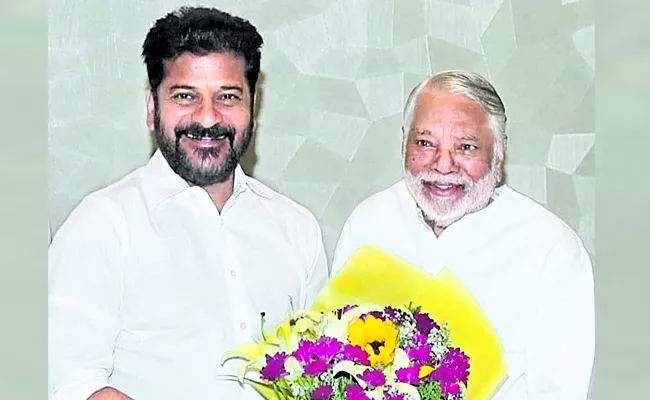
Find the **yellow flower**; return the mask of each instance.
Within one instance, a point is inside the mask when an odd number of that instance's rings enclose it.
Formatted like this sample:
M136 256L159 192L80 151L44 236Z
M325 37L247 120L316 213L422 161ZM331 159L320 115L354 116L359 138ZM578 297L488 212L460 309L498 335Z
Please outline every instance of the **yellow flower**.
M348 339L351 344L361 346L369 355L369 360L372 366L380 366L390 364L393 360L397 344L398 330L392 322L379 319L369 314L365 319L365 321L360 318L355 319L348 328Z
M421 366L419 371L418 378L421 379L426 377L431 374L434 370L434 368L428 365L425 365Z

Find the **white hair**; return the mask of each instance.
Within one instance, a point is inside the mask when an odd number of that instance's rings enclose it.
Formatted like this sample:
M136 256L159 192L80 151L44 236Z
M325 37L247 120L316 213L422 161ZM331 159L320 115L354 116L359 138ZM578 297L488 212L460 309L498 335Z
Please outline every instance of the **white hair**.
M452 70L441 72L419 83L411 92L406 102L403 114L403 126L404 136L408 135L413 121L418 95L427 88L444 90L450 93L468 98L478 105L488 114L489 126L495 138L495 153L502 157L503 145L506 139L505 129L507 119L504 104L492 84L479 74L465 71Z

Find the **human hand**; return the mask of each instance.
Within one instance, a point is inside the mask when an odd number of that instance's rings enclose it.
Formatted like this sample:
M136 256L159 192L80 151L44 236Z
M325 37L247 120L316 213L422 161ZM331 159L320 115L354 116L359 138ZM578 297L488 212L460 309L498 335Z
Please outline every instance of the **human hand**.
M132 398L121 392L111 387L105 387L92 394L87 400L133 400Z

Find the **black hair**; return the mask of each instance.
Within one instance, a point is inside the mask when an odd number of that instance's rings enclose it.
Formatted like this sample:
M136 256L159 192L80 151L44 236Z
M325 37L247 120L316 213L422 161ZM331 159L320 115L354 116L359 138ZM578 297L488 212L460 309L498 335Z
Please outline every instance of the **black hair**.
M146 65L150 89L154 97L157 98L157 89L166 75L166 64L187 53L201 56L213 53L231 53L244 59L245 76L250 90L252 107L255 94L255 86L257 82L260 70L261 50L263 39L254 26L245 20L214 8L185 6L178 9L157 20L146 36L142 49L142 56Z

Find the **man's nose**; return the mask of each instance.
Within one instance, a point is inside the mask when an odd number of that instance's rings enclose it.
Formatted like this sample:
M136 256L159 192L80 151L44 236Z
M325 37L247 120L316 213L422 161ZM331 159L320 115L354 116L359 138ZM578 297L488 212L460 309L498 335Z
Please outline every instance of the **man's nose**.
M193 116L193 122L198 123L204 127L208 128L220 123L222 120L222 115L218 109L212 101L207 100L202 102L199 108L194 112Z
M436 171L442 174L447 174L457 172L458 168L456 164L454 159L454 155L452 150L440 150L437 155L433 166Z

